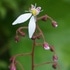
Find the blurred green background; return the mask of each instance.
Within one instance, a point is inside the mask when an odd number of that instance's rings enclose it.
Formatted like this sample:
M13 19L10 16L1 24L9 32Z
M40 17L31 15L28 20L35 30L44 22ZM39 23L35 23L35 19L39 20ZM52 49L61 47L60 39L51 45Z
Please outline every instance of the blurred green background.
M0 0L0 70L9 70L9 68L8 68L10 63L9 60L11 56L16 54L26 52L30 52L32 49L32 41L28 38L28 34L27 37L23 38L23 36L20 41L21 42L15 43L14 39L16 30L18 27L23 26L28 24L28 22L26 22L26 23L14 26L12 26L12 22L21 14L25 12L25 10L29 10L28 9L31 4L33 4L37 3L37 6L41 6L44 11L40 13L39 17L40 16L41 16L45 14L47 14L57 21L58 22L58 26L57 28L53 28L51 24L51 21L48 20L47 22L39 21L39 23L38 23L40 27L44 33L46 39L48 43L55 46L55 49L57 54L59 58L58 62L60 66L60 70L70 70L70 0ZM35 52L35 63L39 63L47 61L50 61L52 57L52 53L48 51L43 50L43 48L41 47L36 47ZM24 66L25 70L31 70L31 57L27 56L25 57L20 57L16 59L19 60L23 66ZM47 65L45 65L35 68L35 70L53 70L51 66L51 64ZM18 65L18 69L16 70L21 70L19 66Z

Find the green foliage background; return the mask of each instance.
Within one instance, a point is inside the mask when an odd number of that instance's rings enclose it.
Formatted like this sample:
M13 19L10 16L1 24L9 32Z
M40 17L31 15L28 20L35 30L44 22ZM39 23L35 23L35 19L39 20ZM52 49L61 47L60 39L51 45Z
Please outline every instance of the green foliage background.
M21 14L24 13L25 10L29 10L28 9L31 4L33 4L37 3L37 6L41 6L44 11L42 12L41 13L39 16L46 14L47 14L57 21L59 26L56 29L51 26L51 22L49 20L46 22L39 21L39 23L38 23L40 27L44 33L45 37L49 44L54 45L56 50L56 52L59 58L58 62L60 66L60 70L70 70L70 0L0 0L0 70L9 70L8 68L9 64L9 60L11 56L16 54L26 52L30 52L32 49L32 41L28 38L28 34L26 38L21 38L20 42L16 43L15 44L14 38L16 29L20 26L23 26L28 24L28 22L24 23L26 24L15 25L17 26L12 26L12 23L16 18L17 17ZM41 47L36 47L35 52L35 63L42 63L40 62L50 61L52 56L52 53L48 51L43 50L43 48ZM23 64L23 65L25 68L25 70L31 70L31 57L27 56L25 57L16 58ZM52 65L46 65L39 67L35 68L35 70L53 70L51 66ZM18 70L20 70L19 66L18 65Z

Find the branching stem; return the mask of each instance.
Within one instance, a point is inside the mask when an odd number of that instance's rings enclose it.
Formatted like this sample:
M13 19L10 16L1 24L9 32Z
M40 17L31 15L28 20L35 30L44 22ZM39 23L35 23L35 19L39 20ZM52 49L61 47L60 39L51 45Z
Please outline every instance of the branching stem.
M40 46L44 44L42 43L36 43L36 39L39 39L37 38L41 35L45 43L46 41L44 35L42 31L38 25L37 23L36 27L37 25L37 30L38 30L40 34L37 35L36 38L35 38L33 39L32 50L30 53L27 53L17 54L11 58L11 59L14 65L15 61L18 65L19 63L19 67L20 66L22 70L24 70L23 66L17 61L16 60L17 57L20 56L27 56L27 55L31 56L31 57L32 61L31 59L32 63L32 70L34 70L34 68L42 65L48 64L52 63L50 64L54 63L54 61L50 62L46 62L38 64L34 64L34 56L35 46L41 45ZM24 35L26 34L22 32L23 29L27 29L29 27L19 27L16 31L16 35L20 34L19 33L23 36ZM46 15L45 15L43 16L42 16L36 19L38 20L36 21L41 20L46 21L47 19L47 18L51 20L52 22L53 20L50 16ZM51 52L52 50L55 55L54 47L53 49L53 47L49 47L51 48ZM57 59L55 58L54 58L55 60ZM59 67L59 65L57 66ZM20 33L20 32L21 32L22 33ZM61 68L59 68L59 69L60 69Z

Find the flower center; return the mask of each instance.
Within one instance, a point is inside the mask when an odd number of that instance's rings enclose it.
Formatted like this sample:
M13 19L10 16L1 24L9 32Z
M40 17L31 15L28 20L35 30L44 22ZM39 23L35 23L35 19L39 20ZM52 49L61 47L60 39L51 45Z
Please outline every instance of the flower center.
M38 14L36 9L32 9L31 12L35 17L37 14Z

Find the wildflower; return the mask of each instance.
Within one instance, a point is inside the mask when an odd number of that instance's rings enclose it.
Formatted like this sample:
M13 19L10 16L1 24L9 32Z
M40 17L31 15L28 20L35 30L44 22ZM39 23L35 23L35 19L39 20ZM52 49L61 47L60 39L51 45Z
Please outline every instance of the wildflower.
M50 48L48 43L46 42L43 43L43 47L45 50L49 50Z
M30 18L29 25L28 23L28 28L29 38L33 38L32 37L35 31L36 27L36 17L41 11L41 7L37 7L33 5L31 5L31 7L28 12L30 13L26 13L19 16L12 24L13 25L19 24L26 21Z

